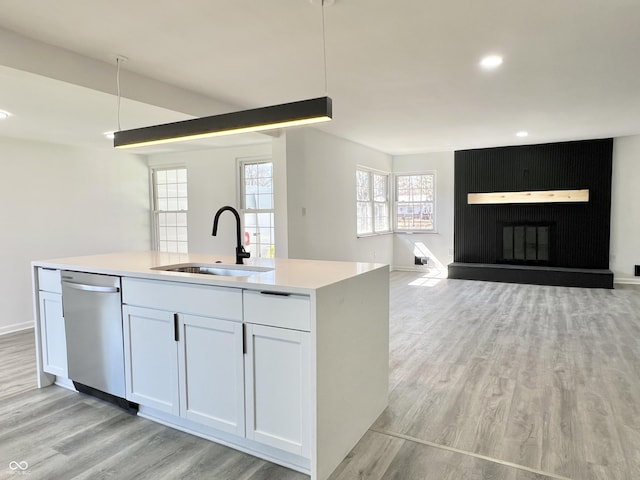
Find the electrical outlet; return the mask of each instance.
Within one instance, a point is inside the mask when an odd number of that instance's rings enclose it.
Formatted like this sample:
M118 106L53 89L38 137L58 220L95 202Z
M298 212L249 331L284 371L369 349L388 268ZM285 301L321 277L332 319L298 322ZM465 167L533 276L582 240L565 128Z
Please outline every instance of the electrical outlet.
M420 257L414 256L414 264L417 265L421 265L428 266L429 262L429 258L427 257Z
M640 265L635 265L634 268L634 275L636 276L640 276Z

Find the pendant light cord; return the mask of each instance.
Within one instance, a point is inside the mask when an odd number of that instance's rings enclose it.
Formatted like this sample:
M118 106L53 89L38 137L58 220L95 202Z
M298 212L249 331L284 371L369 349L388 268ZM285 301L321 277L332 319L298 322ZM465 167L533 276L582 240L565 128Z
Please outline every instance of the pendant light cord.
M323 56L324 78L324 83L325 95L328 95L327 67L326 44L325 21L325 10L324 8L325 0L322 0L321 4L322 32L322 48Z
M122 130L121 129L120 116L121 103L120 80L120 64L122 60L120 56L116 57L117 69L116 79L117 95L117 123L118 131Z

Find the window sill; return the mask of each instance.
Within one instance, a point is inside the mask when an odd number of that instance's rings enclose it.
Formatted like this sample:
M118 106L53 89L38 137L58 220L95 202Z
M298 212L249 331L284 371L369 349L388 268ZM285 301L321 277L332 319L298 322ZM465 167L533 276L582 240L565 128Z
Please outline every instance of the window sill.
M408 231L402 230L398 231L399 230L392 232L396 234L413 235L425 234L427 235L436 234L440 233L436 230L418 230Z
M356 238L366 238L375 237L393 234L395 232L389 231L385 232L374 233L364 234L358 234L357 233Z

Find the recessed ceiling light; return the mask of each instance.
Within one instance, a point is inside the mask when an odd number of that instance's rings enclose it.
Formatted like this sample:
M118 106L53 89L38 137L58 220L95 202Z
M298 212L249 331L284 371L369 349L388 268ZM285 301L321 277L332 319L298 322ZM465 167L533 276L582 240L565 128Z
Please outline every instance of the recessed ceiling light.
M496 68L502 64L503 63L503 59L501 56L497 55L488 55L481 60L480 64L482 68L487 69L492 69Z
M526 137L528 136L528 132L524 131L520 131L516 133L516 136L519 137Z
M12 115L8 112L3 110L0 110L0 119L5 119L7 118Z
M114 135L115 136L113 131L108 131L103 133L104 136L109 139L114 139Z

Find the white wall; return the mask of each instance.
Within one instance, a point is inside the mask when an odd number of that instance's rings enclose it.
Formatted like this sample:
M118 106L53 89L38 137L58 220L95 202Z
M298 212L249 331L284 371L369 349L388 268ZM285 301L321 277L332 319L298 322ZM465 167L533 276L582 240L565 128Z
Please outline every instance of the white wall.
M640 265L640 214L637 210L640 206L640 135L624 137L614 139L613 160L611 236L610 256L610 268L614 273L616 283L640 283L640 277L634 277L634 265Z
M300 131L290 130L281 136L279 143L283 143L284 147L280 149L286 160L286 180L288 223L287 238L288 258L306 258L307 253L306 206L304 216L301 209L306 200L306 184L305 135Z
M399 156L393 158L393 173L411 173L436 172L436 227L437 233L421 234L406 234L398 233L394 234L393 251L393 264L396 269L415 269L414 256L425 256L430 257L430 266L440 268L446 271L446 266L453 261L454 203L454 152L441 152Z
M0 177L0 201L2 205L2 233L0 239L3 274L0 278L0 312L0 334L31 326L33 318L30 262L34 260L77 255L149 249L148 179L146 163L141 157L113 150L94 150L4 138L0 137L0 162L3 171Z
M213 219L218 209L226 205L239 209L238 178L238 160L250 158L272 158L272 147L270 142L265 144L153 155L148 157L149 166L168 166L183 165L187 167L188 175L189 208L188 215L188 231L189 251L193 253L208 253L235 256L236 238L236 227L233 215L227 212L220 217L219 232L215 238L212 234ZM275 201L281 190L281 185L274 179ZM275 220L277 226L281 222L278 215ZM276 236L276 251L280 245ZM286 212L277 212L277 215L286 214Z
M289 257L310 259L392 263L393 235L387 235L356 238L356 185L355 176L356 166L360 165L390 172L392 165L391 156L311 128L291 129L286 133L287 195L289 237L288 241Z

